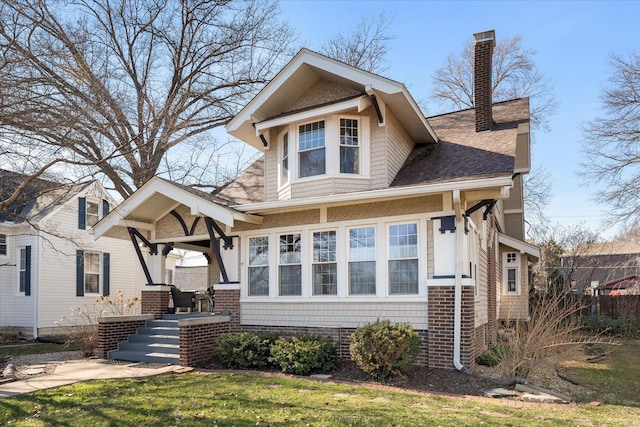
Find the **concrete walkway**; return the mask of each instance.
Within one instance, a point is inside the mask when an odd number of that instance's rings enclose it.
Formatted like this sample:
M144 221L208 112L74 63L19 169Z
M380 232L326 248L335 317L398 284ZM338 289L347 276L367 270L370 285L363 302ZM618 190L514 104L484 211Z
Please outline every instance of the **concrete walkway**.
M91 359L65 362L56 366L53 373L7 383L0 384L0 398L9 397L55 387L72 384L77 382L100 379L136 378L145 377L174 372L184 372L189 368L173 365L165 365L159 366L133 362L129 364L118 364L102 359Z

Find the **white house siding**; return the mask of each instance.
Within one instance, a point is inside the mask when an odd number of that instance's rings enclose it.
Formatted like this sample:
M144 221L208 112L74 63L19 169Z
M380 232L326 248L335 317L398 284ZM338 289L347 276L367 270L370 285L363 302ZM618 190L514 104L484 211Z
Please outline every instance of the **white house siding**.
M0 306L2 309L0 316L0 328L8 327L27 328L33 328L34 310L34 295L36 290L37 264L36 260L37 254L36 238L24 227L15 227L7 230L8 240L12 244L8 248L7 265L0 267L0 283L2 290L2 301ZM31 296L26 296L18 293L19 261L19 249L31 245Z
M125 298L139 297L144 278L131 241L111 238L101 238L95 241L90 230L78 230L77 225L78 219L77 198L73 198L49 217L45 222L44 226L56 231L61 237L56 237L42 233L38 263L41 267L39 277L38 328L53 328L62 315L68 315L70 309L94 305L100 294L93 294L80 297L76 296L76 250L80 249L110 254L110 295L113 300L117 297L118 291L122 290Z
M341 327L354 328L364 324L374 322L378 319L388 319L395 323L409 323L414 329L427 330L427 301L415 302L395 302L391 301L379 302L364 302L360 303L347 301L341 302L310 302L241 302L241 325L283 326L328 327Z
M15 266L15 251L12 233L12 229L8 227L3 227L0 223L0 234L5 234L7 237L7 255L0 255L0 328L9 325L13 325L14 308L13 299L15 294L17 269Z
M376 189L387 188L391 182L388 177L387 134L387 126L378 126L378 120L374 110L371 108L369 120L370 126L370 137L371 149L370 153L371 159L371 185L372 189Z
M386 125L387 131L387 154L388 158L387 165L387 176L389 185L395 177L415 145L408 134L391 111L387 109Z
M271 129L269 132L269 147L264 153L264 181L265 201L273 201L278 200L278 146L279 142L278 139L279 129ZM293 153L293 146L291 145L293 141L290 141L290 152Z

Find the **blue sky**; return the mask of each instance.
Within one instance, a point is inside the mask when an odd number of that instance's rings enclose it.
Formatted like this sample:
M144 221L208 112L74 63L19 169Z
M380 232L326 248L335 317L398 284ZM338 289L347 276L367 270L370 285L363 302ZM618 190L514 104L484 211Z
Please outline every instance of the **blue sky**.
M520 2L446 1L316 1L281 0L280 7L284 18L299 32L299 45L318 51L325 40L340 32L349 33L362 16L375 17L382 11L387 11L392 21L389 33L396 38L390 42L389 67L384 75L405 84L416 100L425 101L432 91L431 77L436 68L443 64L448 53L458 53L476 32L494 29L498 38L522 35L524 47L536 49L535 64L553 82L558 108L551 121L551 132L536 133L533 149L533 167L543 165L551 172L553 184L552 197L547 213L552 222L563 224L583 223L595 229L607 219L606 208L593 200L593 188L584 187L578 175L583 124L599 114L599 96L608 76L610 54L640 50L640 1L573 1L561 2L526 1ZM613 232L610 228L603 235L612 238ZM441 107L434 105L433 112Z

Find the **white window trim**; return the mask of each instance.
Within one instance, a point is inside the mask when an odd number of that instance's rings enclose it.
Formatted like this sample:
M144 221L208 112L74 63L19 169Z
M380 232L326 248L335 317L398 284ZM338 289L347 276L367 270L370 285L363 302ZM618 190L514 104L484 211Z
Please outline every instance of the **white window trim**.
M422 239L424 235L421 231L421 221L399 221L397 222L389 222L385 225L384 242L385 242L384 246L386 251L385 262L384 261L386 273L385 280L386 284L385 289L387 296L398 296L402 295L411 296L415 296L420 295L422 280L421 281L422 273L421 260L422 260L420 248ZM417 258L418 264L418 293L406 293L408 294L400 293L392 294L388 277L388 269L389 261L391 261L390 254L390 249L389 238L390 234L389 230L391 226L402 225L407 224L416 224L417 242L417 252L416 257L402 258L393 258L393 260L411 260Z
M346 247L345 278L346 294L350 297L364 297L377 295L380 284L378 279L379 257L379 233L377 225L373 222L368 224L351 225L345 226L345 236L344 238ZM375 263L376 271L376 275L375 292L372 294L352 294L350 291L350 283L349 266L351 262L367 262L367 261ZM355 229L361 229L363 228L373 228L375 239L374 255L373 259L352 261L350 258L350 230Z
M287 127L279 133L277 137L277 155L278 163L277 172L278 190L279 190L290 185L292 180L292 135L291 129ZM282 165L284 150L284 137L287 133L288 135L288 181L285 183L282 182ZM297 142L297 137L294 141Z
M371 131L369 115L362 115L334 113L322 116L318 116L293 123L286 127L279 133L277 154L278 164L278 190L291 184L308 182L330 178L351 179L371 179L371 161L370 154L371 146L370 135ZM299 177L299 126L320 121L325 121L325 174L303 177ZM340 118L358 120L359 156L359 174L340 173L340 135ZM282 136L289 132L289 184L280 183L280 172L282 156Z
M238 233L244 245L241 263L241 283L246 284L241 287L241 302L251 303L258 302L290 303L313 302L390 302L403 302L422 303L427 301L427 247L426 234L427 214L409 214L405 215L356 220L334 222L322 224L310 224L293 228L279 227L267 230L256 230ZM389 294L387 274L388 248L388 225L399 223L418 223L418 248L419 272L418 294ZM376 234L376 270L377 279L375 295L348 295L348 229L373 226ZM312 295L311 270L312 250L312 232L336 229L337 245L337 258L338 290L337 295ZM279 236L285 234L294 234L301 233L302 295L279 295ZM253 237L269 235L270 242L275 242L275 246L269 255L269 296L248 296L248 238Z
M272 284L272 278L274 274L278 274L278 270L276 265L275 272L273 270L273 253L276 248L279 256L279 247L274 248L272 236L266 232L253 235L248 235L246 238L246 281L245 279L246 286L243 287L244 296L253 300L257 298L268 298L273 295L273 292L279 292L279 288L274 290ZM268 276L269 280L268 287L268 295L250 295L249 269L253 267L266 267L268 268ZM268 248L268 255L267 264L252 266L250 264L250 239L253 238L267 238Z
M502 293L505 295L509 295L518 296L522 294L521 285L521 258L520 253L512 251L503 253L502 264L503 262L502 275L503 280ZM516 273L516 291L508 291L508 269L515 269ZM509 254L516 254L516 259L514 263L507 263L507 259Z
M4 232L1 232L0 235L4 235L4 239L5 253L0 253L0 257L8 257L10 256L10 252L9 235Z
M27 265L23 271L22 266L22 251L25 250L25 258L26 256L26 246L21 246L17 248L17 258L16 262L17 266L17 273L16 288L15 288L17 296L26 296L26 289L22 291L20 289L20 277L22 272L25 271L26 273Z
M310 230L308 236L309 240L310 260L308 278L310 285L309 293L315 299L319 297L329 297L338 295L338 282L340 282L340 275L338 269L339 264L342 264L339 259L345 259L339 257L339 234L337 228L324 228L318 229ZM334 262L336 265L336 294L314 294L313 271L313 264L331 264L331 262L314 262L313 257L313 233L330 232L332 231L336 233L336 261ZM304 251L304 241L302 247Z

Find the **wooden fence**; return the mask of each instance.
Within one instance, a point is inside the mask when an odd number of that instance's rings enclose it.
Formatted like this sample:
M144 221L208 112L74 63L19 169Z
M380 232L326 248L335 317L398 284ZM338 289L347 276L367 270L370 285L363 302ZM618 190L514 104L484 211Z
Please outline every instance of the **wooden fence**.
M583 307L582 316L607 316L611 318L640 319L640 295L622 295L620 296L596 296L592 297L588 296L583 297L582 303Z

